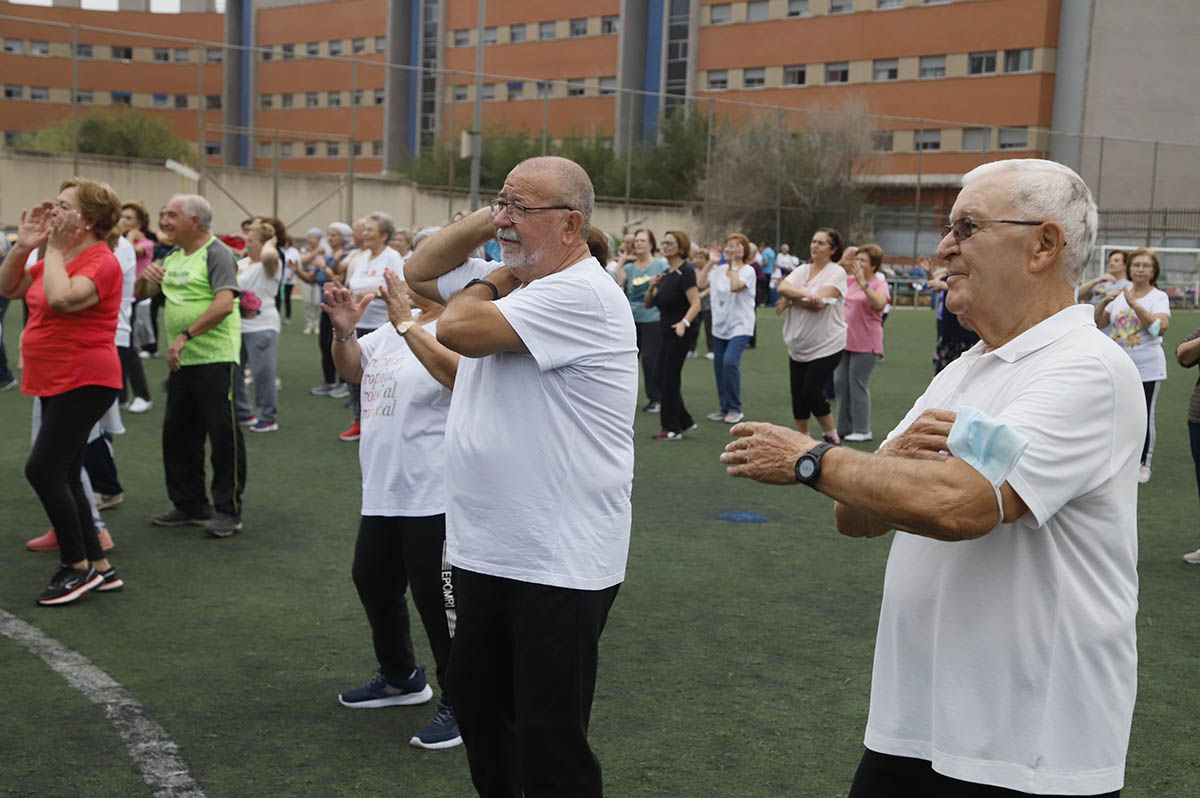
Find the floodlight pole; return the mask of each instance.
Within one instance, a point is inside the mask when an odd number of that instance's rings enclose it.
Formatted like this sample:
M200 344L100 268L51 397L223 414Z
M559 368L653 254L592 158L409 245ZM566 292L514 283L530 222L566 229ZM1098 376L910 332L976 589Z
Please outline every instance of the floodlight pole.
M470 191L469 201L472 212L480 207L480 181L482 138L481 130L482 124L482 105L484 57L484 35L486 8L486 0L478 0L478 19L476 33L476 64L473 127L471 139Z

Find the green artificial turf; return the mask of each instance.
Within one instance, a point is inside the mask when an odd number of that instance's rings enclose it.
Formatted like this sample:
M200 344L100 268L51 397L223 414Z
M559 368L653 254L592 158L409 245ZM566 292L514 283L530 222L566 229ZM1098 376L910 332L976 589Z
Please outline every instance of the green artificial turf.
M207 539L199 529L161 530L148 524L150 514L167 509L160 454L164 360L146 361L156 402L151 413L125 418L129 432L115 442L126 502L105 514L118 546L113 558L129 585L121 595L92 595L66 609L39 609L32 600L54 570L54 556L25 552L21 544L48 524L22 473L28 446L30 400L16 392L0 394L5 443L0 449L0 605L91 659L132 693L178 743L180 754L210 798L253 796L463 796L471 794L463 751L427 752L409 748L408 737L432 716L433 706L370 711L345 710L335 701L338 690L365 682L374 666L367 627L349 575L358 509L357 447L335 438L351 419L339 401L308 395L319 376L316 336L301 335L300 319L281 336L280 432L248 436L249 466L244 533L227 540ZM702 428L679 443L651 441L659 417L638 413L633 535L627 577L604 634L591 737L611 796L844 796L861 751L876 621L889 539L850 540L835 534L829 501L801 488L772 488L729 478L716 458L728 437L726 425L701 420L717 405L710 362L701 356L685 363L684 396ZM1198 569L1179 559L1200 543L1196 493L1185 425L1186 400L1195 376L1172 364L1159 401L1155 473L1140 495L1141 671L1125 795L1190 798L1200 793L1196 680ZM0 636L0 669L7 692L0 732L0 795L149 795L105 715L25 649ZM930 378L934 320L928 310L897 309L887 325L887 356L871 381L877 439L897 422ZM786 357L774 314L760 314L760 345L743 362L743 398L748 419L789 422ZM1178 312L1167 335L1168 351L1200 322L1200 313ZM724 510L762 513L765 523L735 524L717 519ZM13 363L20 308L15 306L4 334ZM414 631L422 662L433 668L418 626ZM1063 397L1084 415L1088 397Z

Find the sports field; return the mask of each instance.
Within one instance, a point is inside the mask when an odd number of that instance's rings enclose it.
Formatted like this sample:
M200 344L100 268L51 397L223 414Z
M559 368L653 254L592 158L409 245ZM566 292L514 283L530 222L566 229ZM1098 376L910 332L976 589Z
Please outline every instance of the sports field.
M303 336L301 318L281 338L280 432L248 436L249 470L244 533L227 540L207 539L199 529L161 530L148 524L150 514L167 509L160 453L164 360L147 361L156 407L146 415L125 417L129 432L115 443L126 501L105 513L118 547L112 558L129 587L118 595L91 595L65 609L38 609L33 600L55 569L54 556L25 552L22 541L44 531L48 522L24 478L31 400L15 391L0 395L4 443L0 450L0 609L31 623L111 676L173 740L192 778L209 798L260 796L470 796L464 753L410 749L407 738L432 716L433 706L355 711L338 706L336 692L365 682L374 668L367 627L349 575L360 498L356 445L336 440L350 416L338 400L308 395L319 376L316 336ZM803 488L771 488L726 477L717 459L728 427L710 422L681 442L651 441L659 417L638 413L633 535L628 574L604 636L591 736L611 796L727 797L844 796L861 750L881 585L890 538L851 541L835 534L829 501ZM1182 798L1200 796L1200 699L1198 691L1200 568L1183 563L1179 555L1200 545L1200 518L1185 425L1186 399L1195 378L1168 359L1171 373L1160 396L1153 478L1140 493L1141 669L1125 795ZM0 796L128 797L151 794L107 714L24 646L0 635L0 667L5 691L0 726ZM929 381L934 322L929 310L897 309L886 326L887 356L873 377L875 436L886 434ZM746 352L742 389L748 418L786 423L790 414L785 356L774 314L760 314L759 348ZM711 363L701 357L685 364L685 397L697 418L716 408ZM1167 333L1168 351L1200 322L1200 313L1179 312ZM764 524L734 524L717 519L723 511L752 511L768 516ZM15 366L20 307L12 307L4 334ZM1090 412L1088 396L1063 396L1082 415ZM433 665L420 641L421 662Z

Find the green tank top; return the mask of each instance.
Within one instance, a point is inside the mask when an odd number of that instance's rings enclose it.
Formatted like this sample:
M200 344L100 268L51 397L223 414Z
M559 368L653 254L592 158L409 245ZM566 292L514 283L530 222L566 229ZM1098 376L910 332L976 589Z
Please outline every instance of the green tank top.
M203 314L213 301L218 291L227 289L235 292L233 311L215 327L189 341L181 353L181 365L186 366L239 361L241 345L240 316L237 299L236 266L228 248L214 236L205 244L189 255L178 247L165 258L162 290L165 300L165 334L170 342ZM213 285L215 275L216 281L229 284Z

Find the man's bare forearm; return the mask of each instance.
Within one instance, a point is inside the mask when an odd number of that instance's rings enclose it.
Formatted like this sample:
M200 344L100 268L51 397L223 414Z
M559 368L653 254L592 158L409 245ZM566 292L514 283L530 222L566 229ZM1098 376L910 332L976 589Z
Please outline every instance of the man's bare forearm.
M445 301L437 292L437 279L465 262L472 251L494 236L496 231L490 210L485 207L449 226L423 242L406 263L404 269L405 279L410 287L420 295L438 302Z

